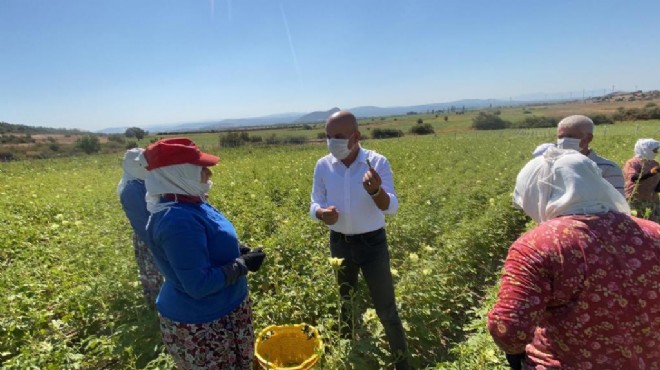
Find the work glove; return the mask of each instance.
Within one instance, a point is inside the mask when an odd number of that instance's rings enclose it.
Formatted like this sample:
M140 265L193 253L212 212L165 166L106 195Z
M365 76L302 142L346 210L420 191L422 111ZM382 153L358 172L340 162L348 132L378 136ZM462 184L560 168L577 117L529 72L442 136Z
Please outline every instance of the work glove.
M241 243L239 245L240 254L241 256L245 254L250 252L251 250L251 248L245 244Z
M525 357L525 353L515 354L507 354L505 353L507 361L511 369L516 370L522 370Z
M221 268L225 276L225 286L227 286L235 284L241 276L246 275L248 271L248 266L247 268L246 263L242 257L238 257L233 261L225 265L221 266Z
M266 256L266 255L261 248L257 248L251 251L244 254L239 258L243 259L248 270L252 272L256 272L261 266Z

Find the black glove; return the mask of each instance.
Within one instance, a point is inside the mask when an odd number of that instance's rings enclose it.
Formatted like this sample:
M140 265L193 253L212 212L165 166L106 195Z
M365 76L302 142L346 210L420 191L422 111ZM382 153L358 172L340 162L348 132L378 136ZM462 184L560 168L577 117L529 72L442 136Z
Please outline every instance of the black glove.
M241 276L246 275L248 270L246 263L242 257L238 257L233 261L221 267L222 270L225 276L225 285L227 286L235 284Z
M522 353L518 354L505 354L508 362L511 369L516 370L522 370L523 368L523 364L525 357L525 353Z
M240 257L244 260L248 270L252 272L256 272L261 266L266 256L262 249L263 248L257 248L245 254Z
M241 256L247 253L251 252L251 248L245 244L241 243L239 245L240 254Z

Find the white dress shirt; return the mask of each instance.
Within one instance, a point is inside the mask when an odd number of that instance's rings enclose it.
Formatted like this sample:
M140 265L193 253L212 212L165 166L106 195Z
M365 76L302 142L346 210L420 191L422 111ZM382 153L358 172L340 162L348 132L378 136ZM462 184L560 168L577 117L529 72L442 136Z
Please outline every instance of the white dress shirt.
M385 226L385 220L384 215L397 213L398 207L398 201L395 192L392 173L389 163L385 157L373 151L360 148L357 158L348 168L339 160L329 154L318 160L315 167L311 197L310 214L313 219L317 221L316 212L319 208L335 206L339 214L338 221L333 225L329 226L331 230L348 235L360 234L377 230ZM382 189L390 196L390 203L388 209L384 211L380 210L362 185L363 176L369 169L366 161L367 157L382 180Z

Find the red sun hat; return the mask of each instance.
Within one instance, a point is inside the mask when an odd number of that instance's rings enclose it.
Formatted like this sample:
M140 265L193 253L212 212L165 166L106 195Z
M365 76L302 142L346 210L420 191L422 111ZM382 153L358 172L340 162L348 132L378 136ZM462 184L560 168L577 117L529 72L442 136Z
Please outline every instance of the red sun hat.
M218 163L220 159L219 157L202 152L193 141L187 138L171 138L160 140L148 146L144 153L145 158L148 164L146 169L151 170L162 167L186 163L201 166L212 166Z

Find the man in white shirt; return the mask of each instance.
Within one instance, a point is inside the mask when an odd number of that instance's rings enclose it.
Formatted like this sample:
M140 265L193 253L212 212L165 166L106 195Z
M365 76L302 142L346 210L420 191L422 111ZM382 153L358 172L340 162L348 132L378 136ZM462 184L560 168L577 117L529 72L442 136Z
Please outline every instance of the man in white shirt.
M601 171L603 178L611 184L619 192L624 196L624 180L623 173L620 167L614 162L598 155L589 145L593 139L594 122L588 117L583 115L573 115L565 118L560 121L557 128L557 147L563 149L573 149L580 152L595 162Z
M390 165L385 157L373 151L362 149L359 143L360 134L355 116L348 111L340 111L327 118L325 129L330 153L317 161L314 173L310 212L310 216L325 223L330 229L330 248L332 257L343 259L338 278L342 300L341 314L342 320L341 335L350 338L352 331L352 309L350 300L357 283L358 274L361 270L367 284L376 311L388 337L391 351L396 357L396 369L410 369L405 333L396 307L393 284L390 268L390 260L385 229L385 214L395 214L398 208L398 200L395 193Z

